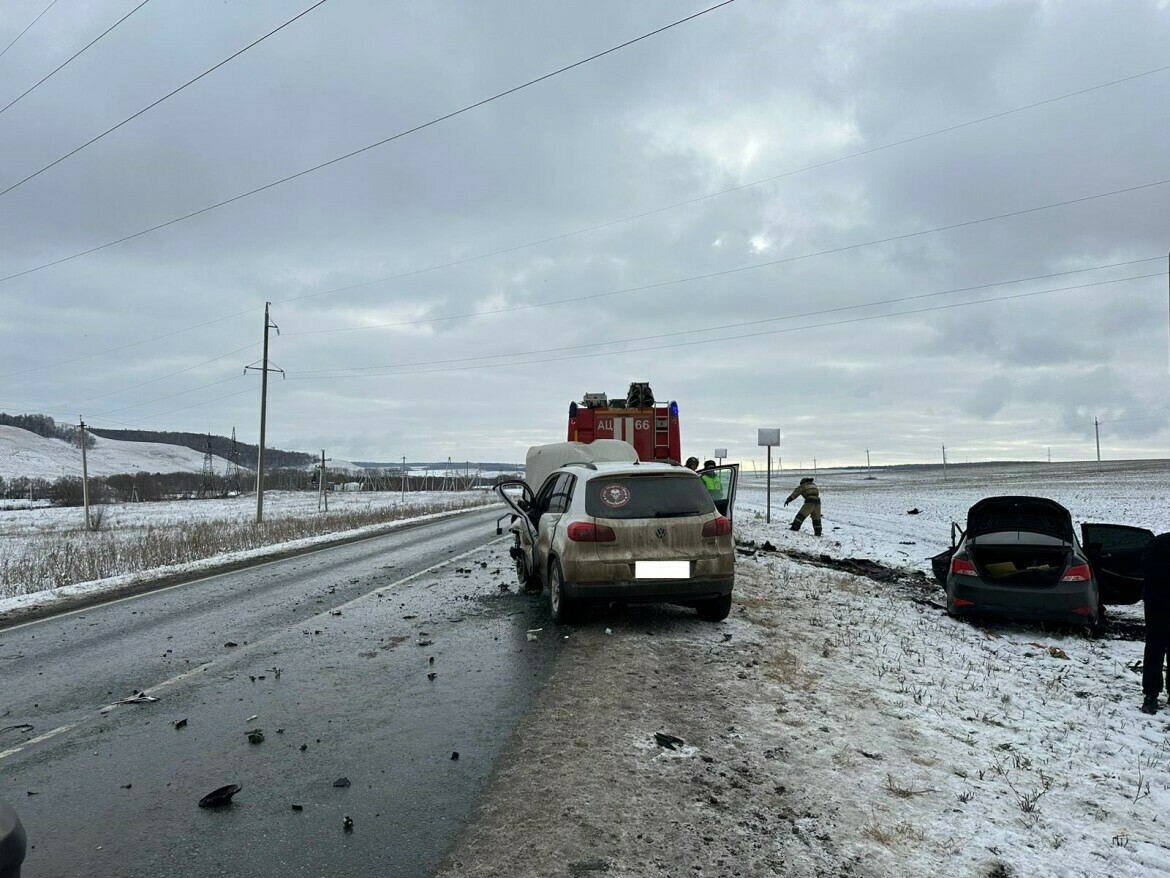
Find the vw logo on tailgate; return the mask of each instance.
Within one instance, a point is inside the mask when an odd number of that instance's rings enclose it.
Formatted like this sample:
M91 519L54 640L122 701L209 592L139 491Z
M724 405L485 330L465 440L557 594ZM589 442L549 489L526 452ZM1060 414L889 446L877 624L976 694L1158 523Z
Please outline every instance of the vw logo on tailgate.
M665 538L667 532L665 527L660 526L656 529L655 533L657 538L661 539Z

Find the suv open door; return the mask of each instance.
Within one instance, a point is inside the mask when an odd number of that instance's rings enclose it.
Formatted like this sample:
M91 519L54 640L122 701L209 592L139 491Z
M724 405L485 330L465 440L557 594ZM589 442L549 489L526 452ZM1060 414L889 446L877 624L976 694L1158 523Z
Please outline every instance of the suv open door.
M1142 574L1143 555L1154 538L1153 532L1147 529L1125 525L1088 523L1081 523L1082 545L1096 575L1102 603L1107 604L1132 604L1141 600L1144 581Z
M738 477L739 464L727 464L700 470L699 475L704 478L704 483L708 488L718 512L734 524L733 510ZM712 477L718 479L718 484L713 483Z
M514 561L517 580L520 586L531 591L537 590L541 585L536 561L537 525L532 519L534 496L531 488L524 480L514 479L498 483L493 489L511 511L511 524L509 530L514 534L514 542L509 552ZM502 535L503 529L500 522L504 516L497 520L497 534Z

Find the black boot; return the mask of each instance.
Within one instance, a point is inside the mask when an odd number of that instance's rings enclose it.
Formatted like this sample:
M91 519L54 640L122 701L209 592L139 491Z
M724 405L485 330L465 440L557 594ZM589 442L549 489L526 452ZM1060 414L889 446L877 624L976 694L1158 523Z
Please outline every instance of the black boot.
M798 513L794 518L789 528L793 531L799 531L802 525L805 516Z
M1155 695L1146 695L1140 709L1144 713L1152 715L1157 713L1159 708L1158 703L1158 697Z

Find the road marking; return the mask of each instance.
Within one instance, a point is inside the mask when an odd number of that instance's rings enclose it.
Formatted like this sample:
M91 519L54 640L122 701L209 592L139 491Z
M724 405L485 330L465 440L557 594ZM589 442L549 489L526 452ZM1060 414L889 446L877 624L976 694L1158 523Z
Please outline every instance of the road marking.
M0 751L0 761L19 752L27 747L47 740L57 735L68 731L76 727L77 723L59 727L34 738L28 740L24 742L19 746L4 751Z
M453 556L345 603L298 622L298 626L322 617L328 617L332 611L349 607L374 595L383 593L482 551L488 547L510 537L502 536L458 555ZM99 709L97 713L72 724L66 725L24 742L20 746L0 752L0 761L30 746L43 742L99 717L106 718L120 704L114 703ZM145 689L141 690L142 694L150 694L174 685L191 676L204 672L216 664L216 660L212 660ZM286 629L280 632L250 643L241 649L233 651L232 658L237 659L254 651L262 645L278 637L286 635L290 629Z

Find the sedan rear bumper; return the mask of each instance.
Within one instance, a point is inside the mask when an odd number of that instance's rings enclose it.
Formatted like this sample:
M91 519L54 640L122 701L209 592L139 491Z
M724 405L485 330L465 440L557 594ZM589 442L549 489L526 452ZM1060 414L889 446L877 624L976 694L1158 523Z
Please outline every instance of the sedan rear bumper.
M1096 619L1099 604L1097 587L1093 581L1060 583L1055 586L1040 588L998 586L974 577L952 576L947 583L948 609L955 616L994 616L1085 625Z

